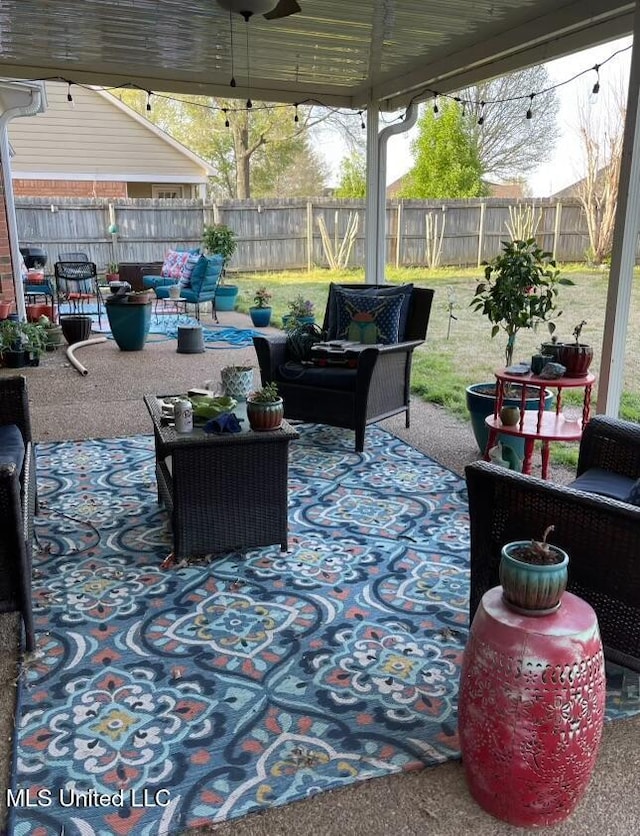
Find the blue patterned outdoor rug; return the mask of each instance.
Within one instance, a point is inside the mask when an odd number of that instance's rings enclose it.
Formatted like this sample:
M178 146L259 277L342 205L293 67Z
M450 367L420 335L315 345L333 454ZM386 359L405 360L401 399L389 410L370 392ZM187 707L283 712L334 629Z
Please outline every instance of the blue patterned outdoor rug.
M36 523L40 548L34 584L38 649L20 681L9 831L16 836L60 836L106 836L136 832L142 836L159 836L281 805L354 782L457 759L456 708L459 668L467 633L468 587L468 519L464 483L459 477L378 427L368 428L365 454L354 453L352 432L304 424L290 450L290 553L283 556L276 545L163 571L159 567L170 548L165 514L157 505L151 437L39 444L38 462L41 514ZM619 689L608 694L607 716L630 716Z
M242 348L253 345L253 336L263 333L250 328L238 328L233 326L217 325L203 326L203 338L206 349L217 349ZM163 314L157 317L152 313L148 342L157 342L165 340L176 340L178 335L178 325L197 325L198 321L193 317L181 315ZM96 313L92 313L92 331L112 338L108 320L104 311L100 320Z

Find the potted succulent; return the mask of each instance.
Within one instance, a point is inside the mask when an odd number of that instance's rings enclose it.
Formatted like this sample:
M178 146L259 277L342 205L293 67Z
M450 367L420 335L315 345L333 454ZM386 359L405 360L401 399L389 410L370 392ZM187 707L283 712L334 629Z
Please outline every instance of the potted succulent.
M64 344L64 337L61 325L54 322L46 315L41 315L38 320L38 324L42 327L44 336L45 346L47 351L52 351Z
M558 362L565 366L567 377L583 377L587 375L589 367L593 358L593 349L591 345L580 342L580 337L584 326L587 320L583 320L573 329L574 343L560 343L558 350Z
M254 296L254 306L250 307L249 311L252 322L256 327L265 327L269 325L271 317L272 309L269 304L273 295L266 287L262 286L257 289Z
M312 300L305 299L300 293L288 302L289 313L283 316L283 325L286 330L296 328L301 325L311 324L315 324L315 317L314 312L315 306Z
M284 415L283 399L279 396L276 382L271 382L250 394L247 400L247 415L251 429L255 431L270 431L280 428Z
M105 279L109 283L115 281L119 281L119 265L115 262L110 262L107 266Z
M551 524L544 532L542 541L528 540L509 542L502 547L499 571L504 600L507 605L518 612L530 615L546 615L558 609L567 584L569 556L561 547L547 543L547 537L555 528Z
M560 277L551 253L543 251L537 244L535 238L524 240L517 239L502 243L502 253L489 262L485 262L484 280L479 283L470 304L473 309L485 315L491 324L491 338L503 331L507 337L505 348L505 367L512 365L516 338L520 329L534 327L545 321L551 334L555 331L555 322L551 321L562 313L556 309L558 290L560 284L574 284L571 280ZM484 419L494 411L495 393L495 382L472 384L466 389L467 407L471 415L474 434L480 450L484 452L488 434ZM521 459L524 453L522 440L503 437L501 441L509 443ZM510 406L521 404L518 390L514 386L510 397L504 404ZM537 394L526 403L526 408L537 409L539 399ZM548 406L553 398L549 392Z
M229 261L237 249L237 243L235 233L227 226L222 224L205 225L202 238L203 248L210 254L217 254L222 256L224 261L221 279L216 290L215 305L217 311L229 311L234 310L238 293L238 286L225 284L225 270Z

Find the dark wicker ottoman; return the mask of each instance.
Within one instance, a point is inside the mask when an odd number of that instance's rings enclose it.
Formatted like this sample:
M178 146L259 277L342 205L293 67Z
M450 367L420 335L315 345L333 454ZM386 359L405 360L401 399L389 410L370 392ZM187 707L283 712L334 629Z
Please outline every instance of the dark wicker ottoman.
M144 400L154 425L158 501L166 507L171 519L175 558L179 560L232 550L277 544L285 551L288 545L288 443L299 434L284 421L280 430L257 433L247 429L235 434L207 434L197 427L189 434L178 434L172 426L163 422L160 400L157 396L147 395Z

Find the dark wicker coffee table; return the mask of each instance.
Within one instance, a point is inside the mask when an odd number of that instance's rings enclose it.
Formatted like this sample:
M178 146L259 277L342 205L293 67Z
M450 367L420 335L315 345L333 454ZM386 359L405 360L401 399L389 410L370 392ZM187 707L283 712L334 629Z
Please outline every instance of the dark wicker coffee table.
M298 438L298 434L286 421L278 431L254 432L243 425L243 431L235 434L207 434L197 426L188 434L178 433L162 416L161 400L169 396L145 395L144 400L153 422L155 440L156 470L159 502L165 506L170 516L173 535L174 557L178 560L238 549L279 544L284 552L288 545L288 447L291 440Z

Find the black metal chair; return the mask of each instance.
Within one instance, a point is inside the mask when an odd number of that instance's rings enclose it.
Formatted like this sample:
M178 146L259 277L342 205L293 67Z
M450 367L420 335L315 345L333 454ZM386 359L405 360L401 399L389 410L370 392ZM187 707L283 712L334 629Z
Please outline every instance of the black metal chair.
M352 363L343 368L332 366L322 367L301 365L297 372L288 356L286 335L272 337L256 336L253 340L257 355L263 385L274 380L283 399L286 418L355 429L355 451L363 452L366 426L404 411L407 428L410 421L410 376L413 351L422 344L426 336L434 291L430 289L407 286L404 312L397 342L390 344L360 345ZM361 284L332 285L328 296L323 328L329 339L335 339L334 303L336 290L392 294L394 285L375 288Z
M614 662L640 671L640 507L624 500L640 473L640 424L596 415L585 428L581 442L576 482L564 487L485 462L474 462L465 468L469 499L471 545L470 552L471 587L470 598L470 616L472 620L484 592L499 584L500 547L510 541L540 537L547 526L553 524L555 529L550 540L570 554L568 590L587 601L594 609L597 615L606 656ZM602 489L609 494L591 492ZM590 482L594 488L585 489Z
M97 279L97 269L95 263L87 261L84 253L65 253L64 255L84 256L81 260L59 261L55 263L54 268L56 283L56 289L59 313L61 310L61 303L68 302L72 312L76 314L83 314L85 303L96 299L98 319L100 326L103 302Z

